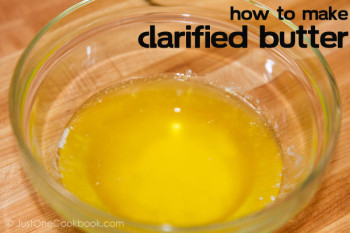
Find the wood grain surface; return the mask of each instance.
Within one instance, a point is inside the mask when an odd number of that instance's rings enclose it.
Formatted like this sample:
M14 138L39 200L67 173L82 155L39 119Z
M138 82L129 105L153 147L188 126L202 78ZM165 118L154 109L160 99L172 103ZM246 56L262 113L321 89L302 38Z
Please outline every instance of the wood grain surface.
M24 48L41 28L60 12L79 1L75 0L0 0L0 232L79 232L79 229L72 228L36 226L23 228L18 228L9 225L32 220L47 222L62 219L50 206L43 201L33 188L23 171L19 159L19 153L11 130L8 112L8 92L10 80L16 63ZM350 90L350 39L346 37L344 48L325 49L321 50L333 71L340 90L343 114L341 133L337 147L331 162L327 168L324 179L319 190L308 206L277 232L350 232ZM303 9L327 9L330 5L337 9L350 10L350 0L320 0L316 1L298 0L282 1L272 0L262 2L275 8L280 4L287 9L292 9L297 12ZM350 21L320 21L316 22L302 21L298 16L293 22L298 25L303 24L307 26L315 23L321 31L334 30L350 31Z

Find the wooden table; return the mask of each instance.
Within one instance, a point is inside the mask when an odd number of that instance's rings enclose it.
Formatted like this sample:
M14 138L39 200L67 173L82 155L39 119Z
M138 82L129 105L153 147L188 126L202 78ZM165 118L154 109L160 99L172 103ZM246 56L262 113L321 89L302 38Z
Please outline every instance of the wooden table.
M12 219L15 223L33 220L47 222L62 219L38 195L23 172L19 159L19 153L11 130L8 113L8 91L10 80L16 63L24 48L38 31L53 17L71 5L75 4L79 0L0 0L0 232L79 232L79 229L69 228L32 227L22 228L9 227ZM340 89L343 111L342 128L338 144L332 160L327 169L325 177L320 189L309 205L293 219L288 222L279 232L350 232L350 90L350 40L348 36L345 40L344 49L321 49L332 69ZM330 4L336 9L350 10L350 0L320 0L316 1L298 0L281 1L271 0L262 2L276 8L281 3L285 9L292 9L299 13L302 9L327 9ZM315 22L321 31L332 30L350 31L350 20L346 21L323 21ZM297 25L302 24L309 26L312 22L302 22L298 16L294 21Z

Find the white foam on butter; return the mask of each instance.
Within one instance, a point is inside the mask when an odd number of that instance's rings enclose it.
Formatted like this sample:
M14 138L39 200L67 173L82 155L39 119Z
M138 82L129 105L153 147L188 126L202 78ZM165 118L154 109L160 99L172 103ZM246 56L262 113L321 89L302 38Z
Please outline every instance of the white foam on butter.
M62 149L64 145L66 142L66 140L70 130L69 128L66 128L64 131L60 141L58 143L58 148Z

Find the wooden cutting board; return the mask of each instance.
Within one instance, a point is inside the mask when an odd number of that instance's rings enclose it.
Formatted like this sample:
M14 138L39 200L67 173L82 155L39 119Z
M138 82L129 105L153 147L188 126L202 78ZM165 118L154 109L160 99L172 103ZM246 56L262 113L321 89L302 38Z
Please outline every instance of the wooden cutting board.
M61 217L55 213L53 209L40 198L31 185L21 167L18 150L11 129L8 114L8 90L11 77L16 63L22 51L34 36L49 20L68 7L78 2L78 0L0 0L0 232L79 232L79 229L58 227L54 228L41 226L21 228L11 227L11 222L15 223L33 220L47 222L57 220L62 221ZM331 162L326 171L325 177L319 191L308 206L277 232L350 232L350 67L350 39L346 37L343 49L321 49L332 69L339 87L342 101L343 116L341 133L337 147ZM331 5L336 9L350 10L350 0L323 0L313 1L301 0L277 1L271 0L262 2L275 8L281 3L285 9L292 9L299 13L302 9L326 9ZM341 22L337 21L302 22L298 16L293 22L298 25L303 24L307 26L315 23L321 31L334 30L350 31L350 20Z

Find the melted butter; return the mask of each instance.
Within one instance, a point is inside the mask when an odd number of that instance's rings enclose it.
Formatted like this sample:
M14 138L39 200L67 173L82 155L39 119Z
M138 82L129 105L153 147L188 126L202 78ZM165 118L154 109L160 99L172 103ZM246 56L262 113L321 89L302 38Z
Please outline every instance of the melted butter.
M172 78L166 79L141 79L137 81L124 83L116 87L107 89L90 98L76 113L65 130L59 148L59 169L62 175L62 182L66 188L87 203L125 219L152 224L169 224L177 226L194 226L227 221L260 210L273 201L278 194L282 171L282 163L279 146L273 134L259 115L241 100L219 89L192 81L180 81Z

